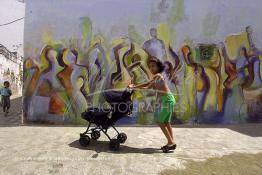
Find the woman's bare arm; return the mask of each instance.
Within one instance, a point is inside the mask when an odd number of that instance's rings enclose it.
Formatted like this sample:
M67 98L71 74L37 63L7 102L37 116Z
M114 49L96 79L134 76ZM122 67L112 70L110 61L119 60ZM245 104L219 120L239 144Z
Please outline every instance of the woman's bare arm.
M162 79L162 76L159 74L158 74L154 76L153 79L146 83L145 83L138 85L134 85L133 88L148 89L152 88L154 86L156 78L157 79Z
M148 86L153 80L150 81L145 83L144 83L132 86L134 87L132 88L144 88Z

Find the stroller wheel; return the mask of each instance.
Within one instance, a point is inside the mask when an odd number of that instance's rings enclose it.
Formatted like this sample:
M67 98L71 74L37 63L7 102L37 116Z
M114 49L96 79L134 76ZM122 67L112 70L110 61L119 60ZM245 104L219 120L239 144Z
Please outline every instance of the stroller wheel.
M88 136L83 136L85 137L80 137L79 142L81 146L86 147L89 145L90 141L90 137Z
M100 135L100 132L98 131L92 131L91 136L92 139L95 140L99 139Z
M114 151L118 151L120 148L120 142L116 139L112 139L111 141L110 139L109 146L110 150Z
M124 133L120 133L117 137L117 138L120 143L124 143L126 141L127 137L128 136Z

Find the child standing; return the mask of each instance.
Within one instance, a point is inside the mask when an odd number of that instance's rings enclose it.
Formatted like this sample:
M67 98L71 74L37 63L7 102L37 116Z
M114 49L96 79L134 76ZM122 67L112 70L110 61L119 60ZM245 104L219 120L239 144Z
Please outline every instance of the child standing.
M7 81L5 81L4 84L4 89L3 87L0 91L1 97L1 101L3 109L3 111L5 114L6 116L9 112L10 104L10 96L12 95L12 91L9 89L10 85L11 84Z

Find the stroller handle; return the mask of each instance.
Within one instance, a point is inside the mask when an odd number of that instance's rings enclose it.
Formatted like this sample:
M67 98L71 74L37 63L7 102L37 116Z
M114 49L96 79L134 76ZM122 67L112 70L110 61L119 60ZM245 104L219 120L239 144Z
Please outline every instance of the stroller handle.
M134 92L133 91L133 89L127 86L125 90L130 93Z

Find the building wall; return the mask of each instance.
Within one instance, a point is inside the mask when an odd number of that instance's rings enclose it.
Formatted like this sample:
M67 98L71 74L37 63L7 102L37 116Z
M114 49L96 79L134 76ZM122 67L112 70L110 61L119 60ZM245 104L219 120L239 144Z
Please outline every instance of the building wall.
M80 116L87 106L97 106L104 104L105 100L101 92L107 88L115 89L124 88L132 81L136 84L145 82L152 77L147 64L150 56L156 57L162 61L169 62L170 68L164 75L177 102L174 110L173 123L229 123L260 122L262 109L261 66L262 33L262 25L259 21L262 17L260 8L262 4L261 0L255 0L251 2L247 0L221 0L217 1L201 0L143 0L137 1L127 0L123 1L117 0L81 0L77 1L67 0L54 1L28 0L26 6L25 32L24 89L24 117L27 121L57 123L69 123L78 124L85 123ZM125 123L154 124L154 110L153 106L156 102L155 94L150 91L136 91L133 97L135 109L131 117L121 121Z
M18 57L17 53L10 52L7 48L0 44L0 85L2 88L4 80L5 81L9 81L11 84L11 88L13 92L13 94L22 94L22 57Z

